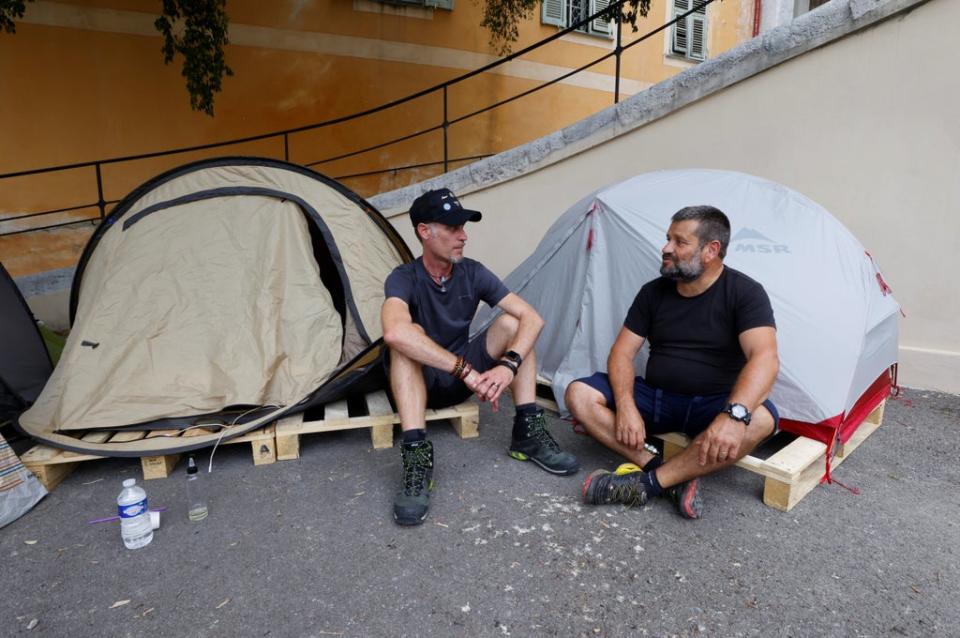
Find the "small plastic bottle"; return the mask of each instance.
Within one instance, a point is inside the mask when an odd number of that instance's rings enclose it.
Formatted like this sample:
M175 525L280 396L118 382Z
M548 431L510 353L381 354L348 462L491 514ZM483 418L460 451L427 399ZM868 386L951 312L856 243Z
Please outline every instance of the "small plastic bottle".
M187 477L188 516L191 521L200 521L207 517L208 513L208 507L206 498L203 487L194 458L191 456L188 461Z
M137 549L147 545L153 540L153 530L148 508L148 500L145 491L136 484L136 480L132 478L123 481L123 489L117 499L118 511L121 527L121 535L125 546L129 549Z

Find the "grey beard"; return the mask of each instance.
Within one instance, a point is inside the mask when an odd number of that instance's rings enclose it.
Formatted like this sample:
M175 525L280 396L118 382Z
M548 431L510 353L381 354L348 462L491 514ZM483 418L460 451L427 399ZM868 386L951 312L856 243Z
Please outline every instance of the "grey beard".
M686 262L671 263L670 265L662 265L660 269L660 274L665 277L673 281L685 283L694 281L702 275L704 270L703 264L699 259Z
M451 256L449 259L450 263L455 265L461 262L463 258L462 256L458 257Z

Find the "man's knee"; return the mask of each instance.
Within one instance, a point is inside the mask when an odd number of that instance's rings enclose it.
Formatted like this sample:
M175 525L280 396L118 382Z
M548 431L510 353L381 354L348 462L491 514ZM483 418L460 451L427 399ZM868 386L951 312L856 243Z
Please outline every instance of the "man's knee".
M502 313L486 331L486 349L488 354L495 359L501 357L506 350L508 346L514 338L519 328L519 320L508 314Z
M506 313L503 313L495 320L494 325L509 338L514 337L519 327L519 320L515 317Z
M761 404L753 413L750 426L755 436L759 441L763 441L775 432L777 423L775 417L766 406Z
M580 381L573 381L567 387L564 398L567 407L575 418L582 421L579 417L587 413L593 405L605 405L605 400L602 393L587 384Z

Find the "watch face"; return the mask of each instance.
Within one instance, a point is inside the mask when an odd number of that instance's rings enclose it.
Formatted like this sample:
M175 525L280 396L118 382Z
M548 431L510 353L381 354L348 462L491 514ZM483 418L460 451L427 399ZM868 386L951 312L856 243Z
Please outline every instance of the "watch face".
M742 419L747 416L747 411L746 407L740 404L733 404L730 409L730 412L733 417L737 419Z

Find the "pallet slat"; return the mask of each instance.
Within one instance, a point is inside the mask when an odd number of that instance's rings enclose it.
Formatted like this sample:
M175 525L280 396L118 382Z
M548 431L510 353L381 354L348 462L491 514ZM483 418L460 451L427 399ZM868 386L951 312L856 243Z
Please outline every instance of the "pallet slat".
M827 446L821 442L800 436L765 460L748 455L737 462L737 466L764 476L763 500L766 505L785 512L790 510L819 484L826 471L826 460ZM880 427L884 408L882 403L861 424L845 445L838 446L830 468L835 469L858 446ZM664 458L671 457L689 444L689 439L681 434L670 433L657 436L664 441Z
M292 460L300 457L299 438L305 434L363 428L370 428L372 445L376 449L390 448L393 444L393 427L400 422L399 415L395 412L385 392L379 391L365 395L365 402L368 414L350 416L347 401L341 401L325 406L323 420L307 421L293 417L281 421L277 426L276 441L278 452L277 458L281 460ZM425 417L428 422L448 418L461 438L472 438L478 436L479 408L475 402L466 402L459 405L438 410L426 410Z
M23 465L33 472L49 492L62 481L82 462L107 458L102 456L66 451L39 443L20 457ZM134 441L146 438L169 437L189 438L212 433L206 428L191 428L186 430L170 430L138 431L134 430L112 431L94 431L85 433L80 439L87 442L105 442L118 443ZM272 464L276 460L275 425L270 424L257 430L222 442L222 444L251 443L254 465ZM140 457L144 480L165 478L176 467L180 454Z

